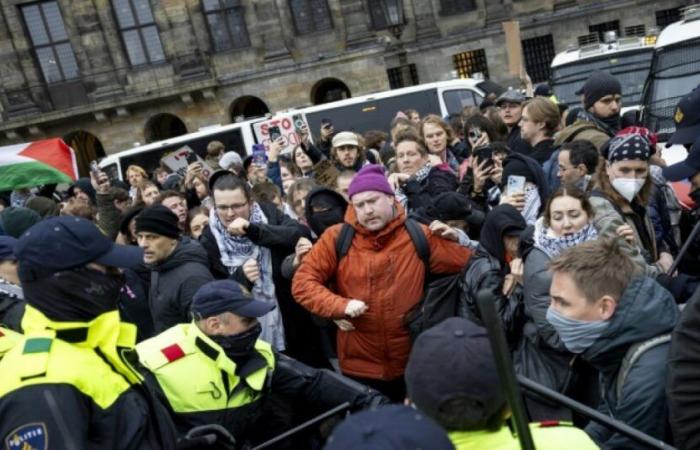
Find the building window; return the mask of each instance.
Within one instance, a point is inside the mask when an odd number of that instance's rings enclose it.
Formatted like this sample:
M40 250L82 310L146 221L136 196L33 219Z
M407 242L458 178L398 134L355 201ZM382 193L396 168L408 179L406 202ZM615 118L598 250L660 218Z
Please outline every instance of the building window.
M31 40L32 46L46 83L57 83L77 78L79 74L76 58L72 49L58 5L56 1L48 1L20 7L22 15Z
M240 3L240 0L203 0L203 7L213 46L215 51L222 51L249 47L250 43L244 15L244 10Z
M620 29L619 20L607 22L589 26L589 33L597 33L600 42L604 42L604 38L605 32L611 31L615 31L619 37L620 33Z
M294 24L297 34L302 35L332 29L332 24L327 2L326 0L290 0L289 3L293 18Z
M522 40L522 46L523 54L526 70L532 81L536 83L549 80L550 74L550 66L555 54L553 38L551 34L543 36Z
M165 57L157 27L155 24L149 0L111 0L122 38L131 66L137 66L165 61Z
M377 30L382 30L388 28L388 25L384 16L381 4L382 0L367 0L367 3L371 21L372 29Z
M387 69L387 74L391 90L394 89L411 86L419 84L417 69L415 64L408 64L406 65Z
M478 49L457 54L453 56L454 65L460 78L468 78L477 73L481 73L485 78L489 78L486 56L484 49Z
M680 8L672 8L668 9L656 11L656 23L659 28L663 28L670 24L681 20Z
M628 26L624 28L624 35L627 37L644 37L646 33L645 25L644 24L640 24L638 25Z
M475 2L472 0L441 0L440 3L441 8L440 13L442 15L448 15L459 14L469 12L475 10L476 8Z

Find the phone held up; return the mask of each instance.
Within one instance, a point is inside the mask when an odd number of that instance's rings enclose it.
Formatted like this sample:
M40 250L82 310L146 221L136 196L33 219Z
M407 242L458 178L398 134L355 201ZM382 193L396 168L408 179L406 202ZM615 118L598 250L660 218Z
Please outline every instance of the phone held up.
M268 128L269 133L271 142L273 142L280 138L282 136L281 131L279 126L272 126Z
M480 167L485 160L486 162L484 165L484 169L488 169L494 166L492 157L493 155L493 148L489 145L478 146L474 151L474 155L476 159L476 164Z
M99 175L100 171L97 161L93 160L90 163L90 172L96 177Z
M509 175L507 182L507 195L511 196L512 195L518 193L525 193L525 186L526 180L524 176L514 175Z

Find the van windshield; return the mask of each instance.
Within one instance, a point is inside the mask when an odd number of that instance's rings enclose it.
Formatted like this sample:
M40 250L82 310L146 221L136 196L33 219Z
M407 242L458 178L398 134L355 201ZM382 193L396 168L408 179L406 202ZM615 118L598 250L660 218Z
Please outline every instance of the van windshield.
M597 70L609 72L619 80L622 86L622 106L640 105L643 88L650 69L653 51L650 47L638 51L604 55L597 58L591 58L552 68L551 86L559 102L573 106L580 105L580 97L575 94L582 86L591 73Z
M674 110L680 98L687 94L694 88L700 84L700 38L672 46L660 48L655 53L648 85L644 97L643 125L648 128L661 134L661 140L666 140L669 134L675 130L673 119Z

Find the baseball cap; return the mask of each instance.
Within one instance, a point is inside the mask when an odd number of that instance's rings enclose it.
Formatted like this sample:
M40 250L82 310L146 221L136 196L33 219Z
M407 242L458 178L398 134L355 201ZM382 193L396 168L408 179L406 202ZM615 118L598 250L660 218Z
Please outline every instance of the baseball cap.
M352 415L337 426L326 443L324 450L355 450L359 449L388 450L423 449L440 450L455 449L445 431L430 419L420 412L410 407L399 405L388 405L373 410L360 412Z
M489 417L498 411L507 403L499 378L487 333L485 329L466 319L455 317L446 320L420 334L413 346L405 372L405 377L408 396L415 405L430 417L437 418L441 407L446 401L462 398L475 402L473 413L482 418Z
M672 182L684 180L692 177L700 171L700 135L699 135L688 153L686 159L670 166L664 167L662 170L664 176L667 180Z
M675 144L688 144L694 142L700 134L700 86L698 86L680 100L677 105L674 111L673 119L676 129L667 142L667 146Z
M19 277L21 281L30 281L49 276L58 272L78 267L94 262L119 268L135 268L143 262L143 251L140 247L115 244L108 238L91 222L85 219L73 216L60 216L47 219L36 224L22 234L15 247L15 255L19 264Z
M277 307L273 304L255 300L250 292L238 283L231 280L218 280L204 284L194 295L190 308L193 315L198 318L206 318L226 312L230 312L242 317L246 317L255 318L263 316Z
M347 131L337 133L332 140L332 147L338 147L346 145L350 145L358 147L360 146L358 137L355 133Z
M516 90L511 88L508 89L498 97L495 104L498 106L505 102L521 104L525 102L526 98L523 94Z

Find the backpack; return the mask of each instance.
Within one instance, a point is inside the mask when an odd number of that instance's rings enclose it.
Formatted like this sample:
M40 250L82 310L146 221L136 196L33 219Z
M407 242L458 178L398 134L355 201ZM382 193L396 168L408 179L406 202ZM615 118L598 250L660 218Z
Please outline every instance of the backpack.
M426 237L417 221L411 218L406 218L404 225L412 240L415 250L425 266L424 292L420 301L405 314L403 323L408 332L412 343L421 332L435 325L448 318L459 315L460 296L461 290L460 285L461 273L445 275L430 274L430 248ZM338 264L350 249L355 233L354 227L344 222L336 242L336 253Z

